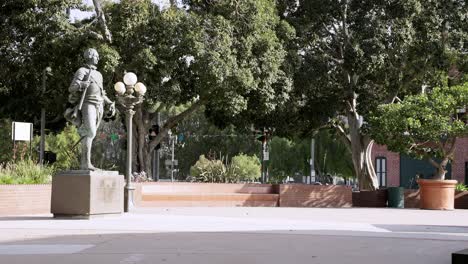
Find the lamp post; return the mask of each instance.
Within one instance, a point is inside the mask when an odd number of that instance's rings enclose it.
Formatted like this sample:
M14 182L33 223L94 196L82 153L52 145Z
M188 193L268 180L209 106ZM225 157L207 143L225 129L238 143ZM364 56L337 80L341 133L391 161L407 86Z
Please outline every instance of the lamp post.
M126 179L126 184L124 190L124 212L128 212L133 206L133 192L135 188L132 184L131 179L132 171L131 173L132 165L132 120L135 113L134 108L137 105L143 102L144 98L143 97L146 92L146 86L140 82L137 83L137 77L133 72L129 72L124 75L123 82L118 82L113 86L117 94L117 101L124 107L127 126L127 146L126 167L126 171L125 175Z
M175 163L174 154L174 143L176 139L176 135L172 136L172 131L170 130L169 129L168 134L171 144L171 182L175 181L174 180L174 161Z

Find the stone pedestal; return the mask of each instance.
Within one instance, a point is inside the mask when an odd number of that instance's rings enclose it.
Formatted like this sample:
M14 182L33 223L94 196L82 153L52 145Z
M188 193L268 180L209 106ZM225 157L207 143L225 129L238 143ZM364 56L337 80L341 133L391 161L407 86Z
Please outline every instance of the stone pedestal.
M83 218L91 218L89 217L111 214L121 214L123 211L124 199L124 176L119 175L117 171L92 171L77 170L73 171L68 171L60 172L53 176L52 184L51 213L56 217Z

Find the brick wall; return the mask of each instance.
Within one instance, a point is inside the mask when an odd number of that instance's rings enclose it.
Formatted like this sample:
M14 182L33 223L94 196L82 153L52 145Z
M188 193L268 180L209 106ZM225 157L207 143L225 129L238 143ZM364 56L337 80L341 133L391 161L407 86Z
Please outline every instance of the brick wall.
M374 143L372 150L372 158L374 169L376 166L375 161L377 157L385 157L387 160L387 187L396 187L400 186L400 154L388 151L386 146L379 145Z
M137 206L146 207L189 207L193 206L210 207L255 206L275 207L278 206L279 195L272 184L234 184L212 183L164 182L158 182L156 183L141 183L137 185L135 196L135 202Z
M280 195L279 206L282 207L352 207L352 192L351 187L347 186L332 185L326 186L299 184L292 184L290 185L280 185Z
M51 195L51 184L46 185L0 185L0 216L12 215L33 214L46 214L50 213Z
M465 162L468 162L468 137L464 137L466 138L458 138L456 142L455 156L454 159L452 166L452 179L456 179L459 183L463 183L468 184L468 183L465 183Z

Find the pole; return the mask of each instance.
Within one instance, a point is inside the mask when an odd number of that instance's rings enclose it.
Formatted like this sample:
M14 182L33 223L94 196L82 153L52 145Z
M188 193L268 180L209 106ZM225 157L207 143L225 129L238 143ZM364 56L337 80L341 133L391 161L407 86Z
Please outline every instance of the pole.
M45 118L46 120L44 104L41 109L41 113L40 136L40 145L39 160L39 164L42 165L44 164L44 160L45 142ZM42 94L44 94L46 89L46 83L47 73L50 69L48 67L43 70L42 83Z
M44 164L44 160L45 142L45 108L42 108L41 111L41 119L40 136L41 134L40 142L40 146L39 161L40 165L42 165Z
M173 139L171 136L172 144L172 150L171 165L171 182L175 181L174 180L174 148L175 134Z
M311 143L311 151L310 168L310 177L311 175L310 183L316 182L315 173L314 163L315 155L315 140L312 136Z
M132 159L132 119L135 112L131 106L130 108L126 110L127 132L127 140L126 175L126 180L125 191L124 212L129 212L132 207L133 209L133 190L136 190L132 185L131 181Z
M262 178L262 183L265 183L266 181L265 163L265 159L266 143L266 136L264 133L264 138L262 142L262 160L261 164Z
M155 174L153 174L153 177L155 177L155 180L158 181L159 181L160 177L159 171L160 163L160 151L158 148L155 152L155 156L154 165ZM160 112L158 112L157 117L157 124L160 128L161 117Z

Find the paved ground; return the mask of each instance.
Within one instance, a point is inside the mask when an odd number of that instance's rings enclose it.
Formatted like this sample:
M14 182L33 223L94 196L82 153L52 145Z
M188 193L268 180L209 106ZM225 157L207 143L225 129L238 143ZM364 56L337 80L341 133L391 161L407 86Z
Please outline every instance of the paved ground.
M468 209L445 212L402 209L355 209L264 208L153 208L149 209L137 209L132 213L117 217L108 217L89 220L55 220L48 215L40 216L0 217L0 264L45 263L50 264L67 263L116 263L120 264L179 263L201 263L205 264L232 263L283 263L287 264L298 263L324 264L353 263L451 264L451 253L468 247Z

